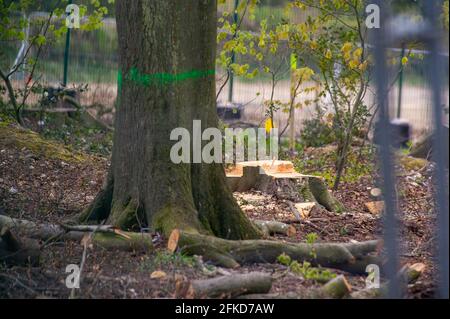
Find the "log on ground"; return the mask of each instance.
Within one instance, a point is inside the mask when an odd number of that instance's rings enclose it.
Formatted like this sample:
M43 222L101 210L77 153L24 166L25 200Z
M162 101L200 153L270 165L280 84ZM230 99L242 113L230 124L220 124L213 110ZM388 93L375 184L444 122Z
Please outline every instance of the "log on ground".
M265 237L266 237L277 234L285 235L286 236L291 237L295 236L296 232L296 230L294 226L286 224L281 222L273 221L253 220L253 222L261 231Z
M184 290L179 288L176 294L176 297L181 298L234 298L241 295L248 294L261 294L268 293L272 286L272 275L259 272L252 272L245 274L237 274L222 276L210 279L202 280L195 280L187 283L184 287Z
M251 294L240 296L239 299L342 299L348 297L350 294L352 289L350 285L346 279L343 275L340 275L335 278L331 280L320 288L312 288L307 290L304 294L294 293L289 293L279 294L275 293L271 294Z
M11 218L0 214L0 228L5 226L18 231L26 237L45 241L60 240L68 240L81 241L84 236L87 232L93 232L92 240L92 244L106 249L115 249L127 251L150 251L153 247L151 235L144 233L137 233L121 231L105 226L97 226L99 225L89 226L83 225L78 227L73 225L71 229L80 229L74 231L70 230L65 226L50 224L46 224L36 223L31 221Z
M378 246L377 241L364 242L351 244L347 243L343 244L335 243L318 243L314 244L302 243L287 243L278 241L262 240L242 240L238 241L228 240L210 236L186 232L181 230L174 230L171 235L168 242L168 247L169 251L174 252L178 250L188 255L197 255L202 256L206 260L218 265L231 268L237 268L240 264L263 263L273 263L277 262L277 257L284 253L288 255L294 260L301 261L307 261L314 265L319 265L326 267L340 269L347 267L366 255L369 251L371 246L373 252L375 252ZM353 247L363 245L364 249Z

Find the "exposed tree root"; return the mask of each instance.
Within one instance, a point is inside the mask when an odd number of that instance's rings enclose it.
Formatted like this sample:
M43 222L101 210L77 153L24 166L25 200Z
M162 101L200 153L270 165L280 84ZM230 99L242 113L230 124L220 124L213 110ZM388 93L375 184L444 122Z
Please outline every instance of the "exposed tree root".
M332 196L327 187L323 179L319 178L310 177L308 180L309 189L318 203L323 206L328 210L332 212L340 213L345 210L344 206L338 200Z
M189 255L198 255L202 256L207 260L221 266L233 268L237 267L241 264L260 263L273 263L277 261L277 257L284 253L288 255L294 260L311 262L314 265L319 265L332 268L342 269L356 263L357 260L362 259L370 252L375 252L379 242L373 241L352 244L326 243L311 244L301 243L294 244L276 241L262 240L244 240L238 241L226 240L214 237L191 233L180 230L174 230L171 235L168 242L168 248L172 253L178 249L182 252ZM363 269L351 269L355 272L360 273L365 273L365 265Z
M193 204L191 196L181 197L175 194L163 204L148 204L148 199L141 199L135 196L119 196L114 199L116 183L110 172L102 189L91 204L73 221L67 221L73 223L82 223L106 221L106 223L125 230L135 230L144 227L148 228L155 232L159 232L167 236L175 229L179 228L188 231L219 236L225 238L242 239L261 238L263 233L254 225L240 209L225 183L216 177L222 175L225 180L224 168L220 167L211 167L210 179L214 181L214 191L199 187L199 183L194 183L192 192L196 195Z
M67 226L63 226L52 224L40 224L25 220L14 219L6 216L0 215L0 227L8 227L16 230L25 236L31 238L45 241L58 240L71 240L80 241L86 233L94 229L92 239L92 244L107 249L115 249L127 251L149 251L153 248L151 236L149 234L120 231L111 227L108 231L104 230L105 226L92 226L84 229L76 230L67 229Z
M178 298L234 298L241 295L250 294L263 294L269 292L272 286L272 279L271 275L259 272L254 272L246 274L239 274L223 276L204 280L195 280L191 282L177 283L176 296Z
M103 186L103 187L89 206L85 208L81 214L75 222L78 223L85 223L89 221L94 221L99 222L106 219L109 215L111 210L111 206L113 194L114 184L113 179L109 173Z

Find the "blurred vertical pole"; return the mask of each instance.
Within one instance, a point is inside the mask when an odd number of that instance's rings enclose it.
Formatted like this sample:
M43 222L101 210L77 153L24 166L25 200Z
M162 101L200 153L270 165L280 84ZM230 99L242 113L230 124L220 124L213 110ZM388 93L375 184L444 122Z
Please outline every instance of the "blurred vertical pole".
M443 130L441 96L442 69L439 63L439 43L443 36L439 25L440 9L443 6L441 1L437 0L435 1L426 1L425 10L431 29L429 33L428 45L430 52L427 66L428 74L432 92L434 132L432 159L436 164L434 180L435 184L437 212L438 242L439 280L439 298L449 298L449 221L448 190L448 184L446 165L446 154L448 154L448 141L446 141Z
M386 23L390 14L390 8L384 0L377 0L372 2L379 6L380 10L380 28L376 28L372 29L373 33L375 61L374 71L377 91L376 97L379 108L379 130L377 130L378 138L380 142L379 154L381 165L383 193L385 206L384 213L384 245L387 255L387 260L384 266L385 273L389 281L388 286L388 298L400 298L400 288L398 282L397 272L398 268L398 250L397 239L398 235L397 218L397 199L395 183L396 183L392 156L388 98L388 74L386 50L388 35L386 31Z
M234 79L234 75L232 71L230 70L229 69L230 74L229 78L228 97L228 101L231 102L233 101L233 91ZM233 23L237 26L238 20L238 12L239 0L235 0L234 5L233 19ZM235 58L235 53L233 50L231 58L231 63L235 63L236 57Z
M290 59L291 80L290 91L290 96L292 103L292 108L289 119L289 131L290 145L289 149L292 153L292 155L295 150L295 84L296 86L295 79L295 72L297 68L297 57L295 53L292 53Z
M70 44L71 32L71 28L67 26L66 40L65 44L64 59L63 81L63 86L65 87L67 86L68 76L68 66L69 58ZM69 0L69 5L73 3L73 0Z
M402 45L400 60L400 68L398 94L398 101L397 118L400 118L401 116L402 99L403 87L403 82L404 70L403 59L405 56L405 45L403 42Z

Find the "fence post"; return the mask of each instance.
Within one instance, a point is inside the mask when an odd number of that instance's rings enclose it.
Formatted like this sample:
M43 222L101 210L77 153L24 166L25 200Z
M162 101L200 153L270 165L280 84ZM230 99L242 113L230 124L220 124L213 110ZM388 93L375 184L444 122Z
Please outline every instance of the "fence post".
M233 91L234 79L234 75L232 71L231 70L227 71L230 72L229 80L228 95L228 101L231 102L233 101ZM239 0L235 0L234 5L233 21L237 26L238 20L238 12L237 12L239 4ZM231 56L231 62L234 63L235 63L236 57L235 59L235 54L234 49Z
M71 32L71 28L67 26L66 40L65 44L64 59L63 81L63 86L65 87L67 86L68 76L68 66L69 58L70 44ZM69 5L73 3L73 0L69 0Z
M381 164L384 204L384 244L387 255L387 260L384 266L389 283L388 286L388 298L396 298L400 297L400 289L397 276L398 266L398 250L397 197L395 183L395 173L391 148L388 96L388 87L386 59L387 34L385 24L388 19L391 7L382 0L377 0L373 2L381 8L381 28L373 29L375 63L375 77L377 92L377 101L379 108L379 120L380 128L377 133L380 144L379 155Z
M448 141L445 140L443 129L442 116L441 93L442 69L438 60L439 54L441 35L438 19L439 15L439 10L438 5L442 5L442 1L426 1L426 16L430 23L432 29L427 40L430 51L427 70L432 92L434 131L432 159L436 164L436 168L434 174L434 180L436 188L436 200L438 250L439 272L439 298L449 299L449 213L448 192L448 172L446 168L446 154L448 154Z
M403 59L405 56L405 45L403 42L402 45L400 60L400 71L399 78L398 99L397 118L400 118L401 116L402 99L403 83L404 70Z

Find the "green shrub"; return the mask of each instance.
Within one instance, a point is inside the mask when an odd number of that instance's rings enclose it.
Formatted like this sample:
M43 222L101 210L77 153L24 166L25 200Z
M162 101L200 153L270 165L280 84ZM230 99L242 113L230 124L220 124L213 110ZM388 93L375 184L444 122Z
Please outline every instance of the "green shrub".
M331 127L327 123L317 116L317 117L303 121L303 129L301 135L301 140L305 147L320 147L334 142L336 138Z

